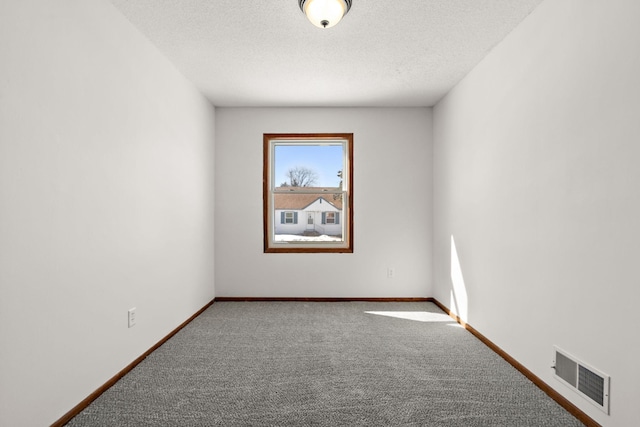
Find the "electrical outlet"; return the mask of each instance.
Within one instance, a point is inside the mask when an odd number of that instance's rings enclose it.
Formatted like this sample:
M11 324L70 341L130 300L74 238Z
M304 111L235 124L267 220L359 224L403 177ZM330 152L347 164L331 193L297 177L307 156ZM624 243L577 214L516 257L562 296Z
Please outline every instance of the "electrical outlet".
M388 267L387 272L387 277L390 278L394 278L395 276L395 268L393 267Z
M136 323L136 309L135 307L128 310L128 326L129 328L133 327Z

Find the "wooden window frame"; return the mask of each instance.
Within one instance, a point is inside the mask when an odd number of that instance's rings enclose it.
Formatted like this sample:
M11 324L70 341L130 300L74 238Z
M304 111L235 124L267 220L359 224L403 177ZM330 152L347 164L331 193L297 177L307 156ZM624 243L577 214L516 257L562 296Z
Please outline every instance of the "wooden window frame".
M353 253L353 154L353 133L292 133L288 134L263 134L263 221L264 253ZM277 142L309 144L326 142L330 141L340 141L345 144L345 158L342 174L342 189L340 190L347 202L343 204L340 224L343 224L343 240L339 242L298 242L294 244L290 242L276 243L271 234L275 229L275 210L273 206L273 198L274 178L272 168L273 147Z

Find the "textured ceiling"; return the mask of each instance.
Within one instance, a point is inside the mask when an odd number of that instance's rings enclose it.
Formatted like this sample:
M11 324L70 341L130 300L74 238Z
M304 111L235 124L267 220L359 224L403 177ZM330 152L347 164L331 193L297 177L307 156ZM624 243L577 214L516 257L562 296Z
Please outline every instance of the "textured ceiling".
M150 40L217 106L432 106L463 77L498 43L543 0L354 0L351 10L337 26L325 30L313 26L300 11L296 0L109 0Z

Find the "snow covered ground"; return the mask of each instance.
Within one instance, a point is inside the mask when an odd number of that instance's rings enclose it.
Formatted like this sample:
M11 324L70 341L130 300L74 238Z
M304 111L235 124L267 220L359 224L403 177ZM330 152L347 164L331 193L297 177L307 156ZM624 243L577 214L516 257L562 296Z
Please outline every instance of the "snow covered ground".
M274 239L276 242L281 241L291 242L294 241L296 242L299 241L320 242L325 241L325 242L330 241L334 241L338 242L343 240L339 237L325 235L315 236L289 235L291 234L276 234Z

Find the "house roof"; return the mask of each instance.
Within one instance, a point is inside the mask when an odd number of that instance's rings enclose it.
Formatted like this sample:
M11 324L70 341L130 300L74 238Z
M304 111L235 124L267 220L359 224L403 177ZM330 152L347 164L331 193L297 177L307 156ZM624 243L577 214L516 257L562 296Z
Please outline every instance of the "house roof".
M312 187L306 187L305 190L318 190L317 192L309 193L300 193L292 191L293 187L277 187L274 192L274 206L276 210L303 210L320 198L331 205L340 210L342 209L342 197L337 197L336 188Z

